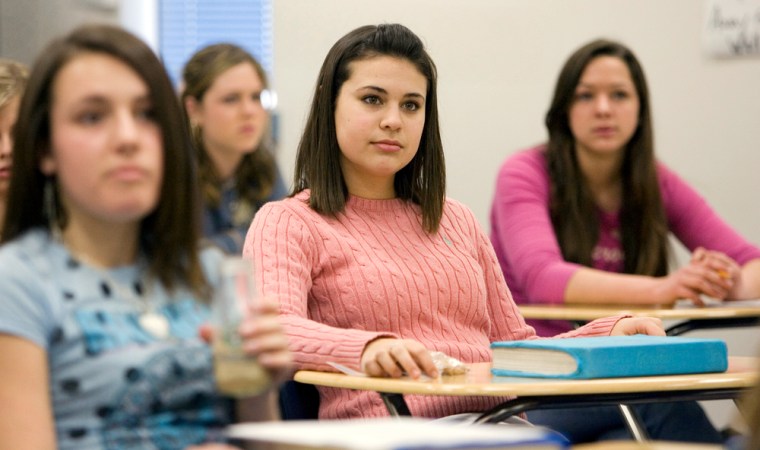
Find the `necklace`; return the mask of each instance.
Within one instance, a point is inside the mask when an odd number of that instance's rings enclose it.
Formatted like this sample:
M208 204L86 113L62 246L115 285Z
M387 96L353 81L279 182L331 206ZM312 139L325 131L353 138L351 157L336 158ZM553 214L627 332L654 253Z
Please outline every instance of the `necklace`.
M67 251L70 255L71 259L79 265L85 264L90 270L98 274L105 281L101 281L101 290L106 297L126 300L138 305L142 310L138 317L137 322L142 329L154 337L161 340L167 339L170 335L170 325L168 319L164 314L157 312L151 301L152 284L145 278L145 261L139 261L138 278L133 284L131 289L115 279L108 269L101 269L88 258L74 252L65 245L60 232L53 234L56 239Z

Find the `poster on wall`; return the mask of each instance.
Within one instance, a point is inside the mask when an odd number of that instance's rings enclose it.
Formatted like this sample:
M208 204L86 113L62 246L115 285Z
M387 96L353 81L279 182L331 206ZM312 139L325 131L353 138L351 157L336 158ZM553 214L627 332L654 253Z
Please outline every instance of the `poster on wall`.
M705 22L703 33L703 40L705 49L708 55L721 58L749 56L754 57L760 57L760 0L704 0L704 14Z

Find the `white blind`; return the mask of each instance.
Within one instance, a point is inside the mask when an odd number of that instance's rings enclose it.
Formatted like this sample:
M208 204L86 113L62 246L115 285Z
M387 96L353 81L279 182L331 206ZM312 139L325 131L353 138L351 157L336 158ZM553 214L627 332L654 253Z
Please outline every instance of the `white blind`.
M159 52L175 85L181 78L181 69L194 52L207 45L220 42L229 42L241 46L257 58L271 78L272 70L272 9L271 0L159 0Z

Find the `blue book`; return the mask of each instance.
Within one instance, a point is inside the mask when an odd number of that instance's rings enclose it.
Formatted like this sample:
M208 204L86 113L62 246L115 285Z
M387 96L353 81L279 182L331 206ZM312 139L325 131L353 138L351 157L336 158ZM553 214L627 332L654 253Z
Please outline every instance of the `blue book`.
M724 372L728 365L726 342L719 339L636 335L632 336L614 336L492 342L493 359L492 374L499 376L511 376L576 379L608 378L719 372Z

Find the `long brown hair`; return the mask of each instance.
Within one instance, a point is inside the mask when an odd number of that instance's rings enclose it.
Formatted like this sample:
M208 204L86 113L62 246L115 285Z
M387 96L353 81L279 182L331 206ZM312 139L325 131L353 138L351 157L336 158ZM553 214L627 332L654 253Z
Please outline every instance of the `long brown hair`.
M617 57L626 64L637 92L640 104L638 126L625 148L621 170L623 204L620 212L621 238L624 255L624 272L657 276L666 274L668 263L668 228L658 182L651 118L649 93L643 69L632 51L620 43L607 40L595 40L583 46L570 56L560 73L545 122L549 135L546 153L551 183L550 211L552 223L565 259L588 266L592 266L592 252L599 238L598 209L579 167L575 151L575 139L571 131L568 114L574 100L575 91L584 70L593 59L602 56Z
M435 233L440 223L445 199L445 164L439 126L437 106L437 71L421 40L410 29L398 24L384 24L375 26L364 26L351 31L336 42L327 54L319 74L309 115L297 152L293 195L307 188L311 189L310 206L321 214L334 215L344 210L348 192L340 165L341 151L337 140L335 118L335 108L337 97L343 84L350 76L350 62L384 55L409 60L427 80L427 89L425 107L425 121L419 148L412 161L395 175L394 182L396 193L399 198L411 201L421 206L423 228L430 233Z
M46 183L57 183L55 177L47 177L39 168L41 159L51 151L50 113L53 101L53 85L58 74L65 65L82 54L91 53L109 55L129 66L146 84L151 95L156 120L161 130L165 164L159 201L154 210L141 221L139 243L141 252L148 258L150 272L170 290L182 284L204 297L208 296L208 284L201 269L198 253L200 230L199 196L197 192L196 172L185 122L170 81L161 63L151 49L135 36L124 30L110 25L87 25L76 29L64 37L54 41L45 48L34 65L22 100L14 134L13 158L14 162L8 197L9 206L0 242L8 242L31 228L40 227L51 228L57 223L66 226L65 212L60 202L55 199L56 208L44 208L43 187ZM56 210L56 217L50 217L45 211Z
M187 118L186 99L190 96L200 103L207 92L219 75L238 64L245 63L251 64L260 78L266 90L268 84L266 74L262 66L250 53L235 45L227 43L221 43L208 46L195 53L183 68L183 90L181 96L181 103ZM253 152L244 155L234 175L235 183L239 198L252 205L266 201L272 194L276 176L275 163L272 150L273 144L270 129L268 126L258 146ZM220 202L222 182L206 150L203 138L203 129L196 125L191 127L194 145L199 164L199 176L203 198L206 205L217 206Z

